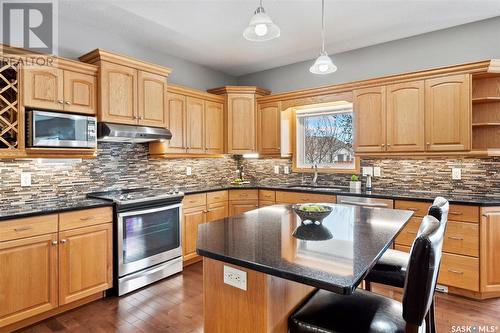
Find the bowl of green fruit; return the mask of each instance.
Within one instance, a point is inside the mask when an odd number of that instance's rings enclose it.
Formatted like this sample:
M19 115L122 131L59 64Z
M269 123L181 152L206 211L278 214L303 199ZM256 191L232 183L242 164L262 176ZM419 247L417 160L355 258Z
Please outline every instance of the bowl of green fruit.
M332 212L333 208L329 206L321 204L315 204L309 203L311 204L301 204L293 205L293 209L295 213L299 216L302 222L308 221L312 222L316 224L321 224L324 218L325 218Z

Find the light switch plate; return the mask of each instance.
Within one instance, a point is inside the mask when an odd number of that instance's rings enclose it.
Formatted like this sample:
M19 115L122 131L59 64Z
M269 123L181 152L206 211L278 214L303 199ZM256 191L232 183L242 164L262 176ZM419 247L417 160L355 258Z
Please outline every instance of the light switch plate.
M22 172L20 177L21 187L30 187L31 185L31 173L26 172Z
M381 175L381 167L374 167L373 170L373 176L378 177L382 176Z
M459 168L452 168L452 179L455 180L461 180L461 169Z
M224 265L224 283L232 286L246 291L247 289L247 274L245 271L239 270L229 266Z
M284 174L289 174L290 172L289 166L284 166Z
M279 165L275 165L274 168L274 172L275 174L279 174L280 173L280 169Z
M373 176L373 167L363 167L362 170L362 175L365 176L369 176L367 175Z
M188 176L192 175L192 167L188 166L187 168L186 166L186 175Z

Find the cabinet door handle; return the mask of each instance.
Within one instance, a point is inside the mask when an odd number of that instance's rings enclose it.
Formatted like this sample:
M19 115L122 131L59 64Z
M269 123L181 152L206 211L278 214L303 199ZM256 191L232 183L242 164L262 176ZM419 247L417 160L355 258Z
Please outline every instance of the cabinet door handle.
M461 275L465 272L457 270L449 269L448 268L448 272Z
M416 236L417 232L411 231L407 231L408 234L415 234Z
M142 120L145 118L142 116L140 116L139 119Z
M70 105L71 105L71 102L67 101L66 100L65 104Z
M60 104L64 104L64 102L65 101L61 100L56 101Z
M65 239L61 239L60 242L62 244L64 244L68 241Z
M407 208L407 209L415 212L421 210L418 208L412 208L411 207Z
M81 217L80 220L82 221L86 221L96 218L93 216L89 216L87 217Z
M385 147L385 144L381 144L381 147Z
M453 236L448 236L449 239L454 240L463 240L463 237Z
M449 214L452 215L463 215L463 212L449 211Z
M31 226L27 226L25 227L15 228L14 231L19 232L30 230L33 228Z
M51 243L51 245L55 246L56 244L57 246L58 242L57 240L53 240Z
M430 146L430 142L427 142L426 145L429 146Z

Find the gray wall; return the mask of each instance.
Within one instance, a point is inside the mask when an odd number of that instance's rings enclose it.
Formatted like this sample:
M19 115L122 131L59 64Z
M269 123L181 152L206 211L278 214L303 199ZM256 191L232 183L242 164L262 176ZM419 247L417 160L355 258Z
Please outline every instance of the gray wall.
M109 51L119 53L164 66L174 69L169 78L169 82L203 90L225 85L233 85L237 83L236 78L232 76L186 60L170 55L166 52L159 52L142 44L133 43L126 35L117 35L104 30L95 28L85 23L66 18L61 16L59 22L59 55L66 58L75 59L84 54L94 49L99 48Z
M500 58L500 16L490 19L394 41L333 55L334 63L339 67L338 72L324 76L311 74L309 68L313 60L288 65L256 73L245 75L238 78L238 85L256 85L270 90L274 93L282 92L331 84L341 83L418 70L495 58Z

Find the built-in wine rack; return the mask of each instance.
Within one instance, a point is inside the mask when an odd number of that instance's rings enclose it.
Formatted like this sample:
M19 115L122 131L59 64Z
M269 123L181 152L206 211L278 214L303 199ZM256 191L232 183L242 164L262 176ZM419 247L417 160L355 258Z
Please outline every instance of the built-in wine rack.
M5 152L9 150L15 150L19 149L20 129L20 109L18 100L18 69L16 64L6 61L0 61L0 152Z

